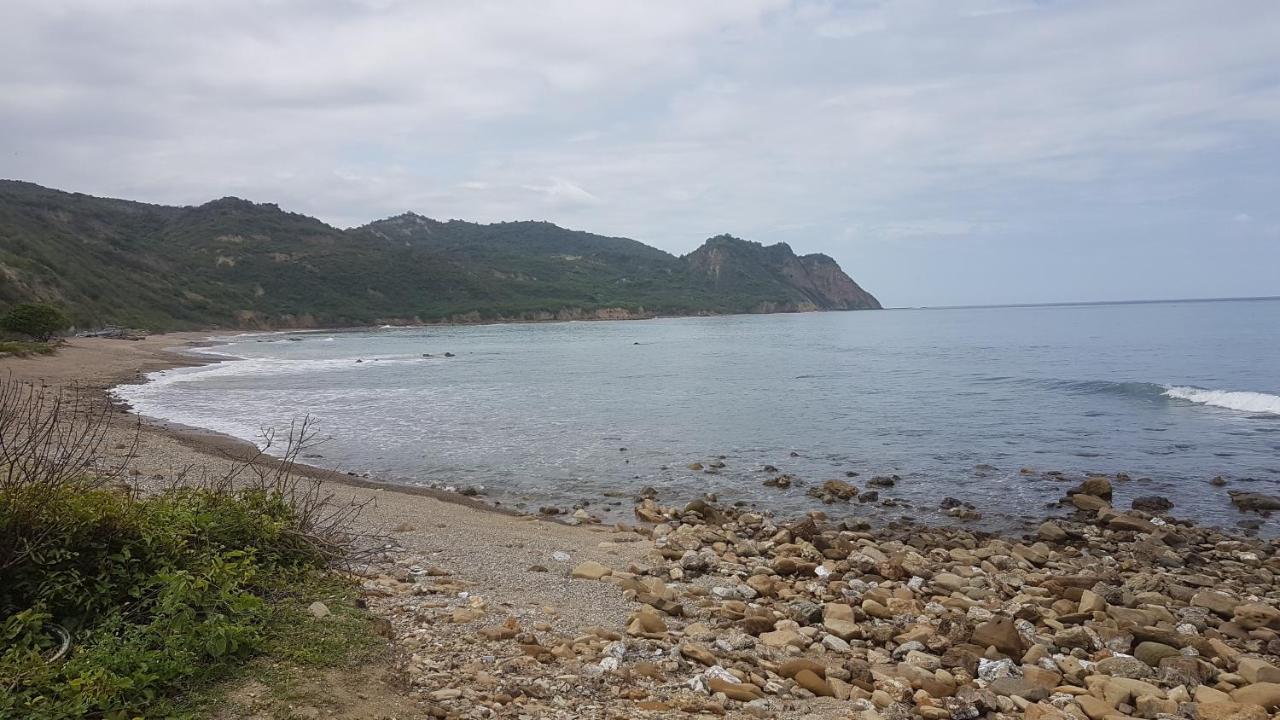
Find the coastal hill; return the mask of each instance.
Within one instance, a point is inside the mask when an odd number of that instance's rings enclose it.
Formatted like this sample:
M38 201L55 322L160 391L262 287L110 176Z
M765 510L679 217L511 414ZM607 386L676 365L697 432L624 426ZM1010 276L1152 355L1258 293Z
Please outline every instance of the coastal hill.
M199 206L172 207L63 192L24 182L0 180L0 303L49 302L63 306L81 328L113 324L159 329L210 327L310 327L396 323L603 318L823 310L879 309L879 302L850 279L830 257L818 254L798 256L785 243L766 246L725 235L714 238L682 258L632 240L570 230L545 222L510 222L485 225L456 220L440 221L409 213L344 230L270 204L225 197Z

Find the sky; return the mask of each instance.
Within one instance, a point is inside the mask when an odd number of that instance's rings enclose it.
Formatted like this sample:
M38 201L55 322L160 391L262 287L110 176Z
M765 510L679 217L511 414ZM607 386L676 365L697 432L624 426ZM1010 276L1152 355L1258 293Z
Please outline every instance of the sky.
M680 255L721 233L830 255L887 306L907 306L1280 295L1280 3L1275 0L908 0L877 2L802 0L542 0L538 2L355 0L5 0L0 5L0 176L68 190L168 204L196 204L233 194L349 227L406 211L483 222L536 219L608 235L628 236Z

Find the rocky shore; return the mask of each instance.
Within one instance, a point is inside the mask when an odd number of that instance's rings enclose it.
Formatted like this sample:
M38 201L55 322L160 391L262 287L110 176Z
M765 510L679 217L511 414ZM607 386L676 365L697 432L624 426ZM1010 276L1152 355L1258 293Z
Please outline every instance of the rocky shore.
M1092 477L1062 500L1075 514L1043 523L1034 535L1009 539L971 530L895 524L875 532L863 524L829 523L821 512L790 523L697 500L683 507L664 507L651 497L637 501L638 526L617 526L601 545L634 548L627 563L579 562L565 554L541 570L579 585L611 585L633 606L624 624L580 628L572 622L574 607L547 608L545 619L531 621L520 609L489 603L480 588L393 547L380 573L362 580L370 608L389 619L389 630L405 648L404 673L430 716L439 718L634 717L701 716L964 720L979 718L1263 720L1280 712L1280 564L1276 541L1236 537L1157 514L1112 509L1109 479Z

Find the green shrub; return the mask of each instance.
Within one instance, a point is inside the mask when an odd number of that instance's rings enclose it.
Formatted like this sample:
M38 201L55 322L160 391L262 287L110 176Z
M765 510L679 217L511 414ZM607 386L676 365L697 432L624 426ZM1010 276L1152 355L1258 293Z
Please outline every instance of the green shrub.
M33 720L78 717L117 719L151 716L196 679L206 681L230 670L245 656L260 651L274 608L264 599L280 594L326 565L324 556L298 532L296 515L287 497L260 490L235 492L178 488L144 500L111 490L64 487L35 496L12 492L0 497L0 524L11 537L43 537L0 573L0 718L19 717ZM69 630L75 641L70 655L61 662L47 663L45 656L56 643L55 624ZM38 512L15 513L17 502L39 501Z
M32 355L46 355L53 354L56 349L52 344L41 342L36 342L5 340L0 340L0 353L21 357L26 357Z
M4 316L0 317L0 328L32 337L42 342L48 342L55 334L71 327L71 320L62 310L47 304L26 303L18 305L10 309Z

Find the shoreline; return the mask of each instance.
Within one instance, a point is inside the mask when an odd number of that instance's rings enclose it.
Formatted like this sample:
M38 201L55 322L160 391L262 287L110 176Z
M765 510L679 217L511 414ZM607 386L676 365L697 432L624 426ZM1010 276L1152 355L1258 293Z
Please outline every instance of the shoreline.
M136 362L104 363L112 372L97 376L96 390L111 404L139 420L148 431L168 436L202 457L242 462L251 457L278 467L279 457L260 452L256 442L219 431L140 414L110 391L118 385L145 383L147 374L177 368L200 367L245 359L227 355L203 355L192 349L211 346L231 337L338 331L334 330L284 330L255 332L225 331L186 332L154 335L140 341L107 340L96 338L79 338L63 347L76 347L75 343L113 344L103 348L110 355L136 358ZM995 525L982 532L1001 537L1024 536L1045 520L1063 517L1061 508L1072 509L1064 501L1008 512L965 504L957 508L899 500L900 504L887 507L824 503L816 495L806 512L831 513L849 520L868 520L878 531L904 527L966 529ZM298 460L292 465L300 475L351 487L430 498L455 505L513 517L523 517L563 526L574 526L587 518L572 519L573 509L558 508L560 514L548 514L522 504L518 495L474 495L438 486L382 479ZM1240 512L1240 524L1211 524L1197 519L1190 522L1228 534L1246 535L1275 525L1255 514ZM598 517L595 509L590 520L598 525L635 522L629 507L625 504ZM1048 470L1040 475L1057 480L1075 476ZM30 366L47 365L48 357L25 359ZM365 332L383 328L353 327L341 332ZM1258 526L1248 527L1243 521L1261 521ZM1130 479L1124 472L1114 476L1121 481ZM1081 479L1106 473L1084 473ZM804 514L798 510L789 514L793 518ZM1263 536L1277 535L1274 527Z

